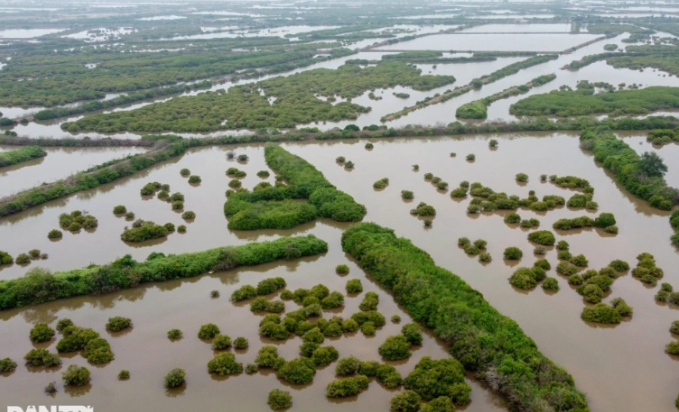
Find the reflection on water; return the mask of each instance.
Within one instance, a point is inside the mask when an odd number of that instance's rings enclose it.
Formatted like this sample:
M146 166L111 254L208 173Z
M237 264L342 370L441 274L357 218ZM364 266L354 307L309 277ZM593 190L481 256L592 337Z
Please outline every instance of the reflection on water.
M580 321L583 299L559 276L559 293L514 291L507 279L518 266L530 266L536 260L525 230L503 223L503 213L489 213L471 217L465 212L470 199L453 200L422 178L429 171L455 187L461 180L478 181L495 190L525 197L530 189L540 196L554 194L569 197L573 192L539 181L540 174L574 175L590 180L601 211L614 213L621 233L603 237L596 229L556 236L568 239L573 254L586 254L592 268L599 269L614 259L633 260L642 251L652 252L665 272L665 281L679 286L679 273L673 271L679 252L667 242L671 232L666 213L651 209L619 188L611 177L578 147L577 134L528 134L496 136L375 140L372 152L364 149L365 141L310 142L284 145L311 162L339 189L346 191L369 209L365 220L388 226L431 254L438 264L459 274L502 313L516 320L546 355L572 373L579 387L587 393L593 411L671 411L679 380L663 346L672 339L668 330L677 313L653 302L656 288L647 288L628 274L615 281L607 300L622 296L635 310L632 320L606 329ZM261 373L218 380L208 376L205 365L214 355L208 344L195 337L200 324L213 322L233 338L245 335L251 342L248 350L237 354L238 362L252 363L260 347L271 342L260 340L256 332L259 317L251 315L248 305L232 305L228 298L234 289L273 276L284 276L290 289L324 283L331 289L343 292L347 279L360 278L366 290L380 293L380 311L388 318L397 313L408 323L408 316L341 251L340 236L346 225L321 219L287 231L229 232L222 208L229 179L224 171L237 163L225 160L228 149L249 155L249 163L237 166L248 173L242 184L250 189L261 181L256 172L265 169L262 146L196 148L180 158L153 167L133 177L0 220L0 249L15 255L36 247L51 256L48 261L34 262L55 271L108 262L127 253L140 260L152 252L181 253L275 238L284 235L313 234L329 242L328 254L297 261L279 262L181 280L152 284L104 296L75 298L0 313L0 330L6 355L18 360L32 347L27 337L32 324L70 317L76 324L91 327L108 337L103 326L112 315L132 317L134 328L129 334L109 338L116 359L104 368L92 368L92 387L77 400L107 412L115 400L116 409L162 408L172 410L190 410L223 392L235 410L266 410L266 396L273 387L284 387L273 374ZM140 218L183 225L184 221L159 199L142 200L138 190L149 181L166 183L186 196L185 208L198 214L184 235L172 234L161 244L138 249L125 245L118 237L128 222L111 214L114 205L123 204ZM33 404L47 382L60 378L52 371L42 380L21 367L3 382L10 404ZM334 377L334 365L319 371L309 389L292 388L296 409L345 411L348 404L325 402L324 388ZM97 217L100 225L93 234L65 235L60 242L48 242L46 232L58 226L58 214L83 208ZM377 348L387 336L398 333L400 325L387 324L373 339L358 335L328 341L344 356L351 354L363 359L378 359ZM349 402L360 410L388 410L391 393L373 381L368 390ZM413 205L400 200L400 190L413 190L416 202L425 202L435 207L438 215L430 229L408 214ZM457 238L485 239L494 261L484 266L457 247ZM422 356L448 357L445 349L429 336L408 362L394 366L406 375ZM166 395L161 383L164 375L175 366L186 369L188 384L180 396ZM564 207L541 214L519 209L522 218L539 218L542 229L549 229L555 220L589 213ZM473 400L467 411L490 411L504 409L496 397L473 382ZM296 337L277 344L282 357L296 358L301 340ZM501 254L507 246L518 246L525 252L522 261L504 261ZM347 317L357 311L362 296L347 297L341 316ZM200 187L191 187L178 171L185 167L203 178ZM14 265L0 270L0 279L20 277L27 269ZM348 173L334 161L340 154L356 163L355 171ZM183 340L169 342L165 333L174 327L185 331ZM372 181L388 177L391 184L378 193L372 189ZM334 266L348 261L351 271L346 277L334 274ZM119 369L130 369L132 382L117 382ZM519 172L530 175L526 186L517 185L513 176ZM64 366L87 363L79 354L64 361ZM54 403L65 403L71 396L60 389ZM500 140L498 150L488 150L489 138ZM553 267L558 263L553 249L546 255ZM477 156L473 164L463 159L471 152ZM211 289L221 292L220 299L210 299ZM411 164L420 164L420 171L414 173ZM298 307L286 301L287 311Z

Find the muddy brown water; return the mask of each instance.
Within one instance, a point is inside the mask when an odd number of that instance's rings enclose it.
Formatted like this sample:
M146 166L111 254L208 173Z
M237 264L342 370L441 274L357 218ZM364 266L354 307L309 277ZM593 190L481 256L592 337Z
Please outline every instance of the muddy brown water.
M43 149L47 152L47 156L20 163L12 166L0 168L0 198L40 185L44 182L50 182L67 177L107 161L139 153L143 153L148 149L132 147L104 147L82 148L64 148L60 147ZM11 150L16 150L18 147L6 146L0 146L0 151Z
M266 168L261 144L232 149L251 157L245 165L225 160L229 147L201 148L123 180L0 220L0 248L14 255L36 247L49 254L49 259L23 267L16 265L0 269L0 279L16 278L38 264L55 271L108 262L126 253L143 260L150 252L181 253L275 238L282 235L313 234L329 242L328 254L291 262L282 262L153 285L99 297L81 297L0 313L0 358L8 356L21 363L16 372L0 379L4 404L87 404L100 411L149 408L222 410L225 402L235 410L267 411L266 396L273 387L292 391L295 410L388 410L392 393L375 382L361 395L341 402L328 402L324 395L325 385L334 378L334 364L318 371L313 384L305 388L288 386L269 373L215 379L205 369L214 352L195 336L201 324L213 322L233 338L244 335L251 341L249 350L235 353L239 362L251 363L264 342L257 335L259 317L250 313L248 306L234 305L227 300L234 289L272 276L283 276L291 289L322 283L342 293L347 280L360 277L366 290L380 294L380 311L388 318L398 313L406 324L410 319L388 294L368 278L341 250L340 237L347 225L321 219L288 231L229 232L222 208L229 179L223 172L232 165L248 172L243 185L250 188L262 180L255 173ZM679 288L678 251L669 242L668 213L655 211L620 188L611 176L578 147L577 134L530 134L454 138L377 140L373 150L366 150L362 141L285 144L286 148L312 162L330 181L368 207L366 219L391 228L431 254L438 264L460 275L502 313L516 320L546 355L572 373L579 388L587 392L592 411L672 411L679 384L679 364L664 352L664 345L674 339L668 330L672 321L679 320L677 307L656 304L653 297L658 288L648 288L629 274L617 279L605 301L621 296L635 309L632 319L614 327L602 327L581 321L582 299L553 269L548 274L557 278L561 289L557 294L546 294L540 287L528 292L513 289L507 279L518 266L530 266L536 259L526 238L528 232L505 224L500 213L467 216L468 199L457 202L425 181L422 174L430 172L456 187L461 180L478 181L491 188L524 197L533 189L540 196L554 193L568 198L573 192L539 181L540 174L574 175L590 180L601 212L614 212L621 234L612 237L595 230L557 233L557 238L569 241L573 254L585 253L592 268L599 269L618 257L633 263L640 252L651 252L665 272L664 280ZM94 328L110 341L117 359L103 367L91 366L92 385L82 390L64 392L59 375L69 364L88 365L80 355L64 358L64 366L57 370L29 370L19 361L33 346L27 337L31 326L39 321L54 324L59 317L70 317L78 325ZM131 247L118 238L127 222L111 214L114 205L124 204L140 218L184 225L180 215L159 199L142 199L138 190L150 180L165 183L186 196L185 208L198 214L185 235L171 234L167 240ZM363 359L379 359L377 349L387 336L398 333L401 326L389 323L371 339L360 334L329 341L343 356L354 355ZM63 240L51 243L45 234L58 226L58 214L82 208L99 218L99 226L93 233L65 234ZM472 380L473 392L468 411L506 410L499 398ZM457 247L458 237L487 240L493 262L484 266ZM448 357L445 347L429 336L408 362L395 364L400 373L407 374L422 356ZM543 213L518 210L523 218L536 217L547 230L559 218L595 214L586 211L563 208ZM167 392L162 385L163 376L175 366L187 370L187 386L184 390ZM135 322L132 331L114 337L103 329L107 318L126 315ZM430 229L408 212L421 200L434 206L438 213ZM516 265L502 260L502 251L510 245L522 248L525 257ZM295 356L302 339L296 337L277 345L281 354L289 359ZM194 188L178 173L183 166L202 177L202 184ZM348 317L357 310L362 297L347 297L341 316ZM54 399L45 397L41 389L51 381L58 381L59 392ZM170 343L165 333L174 327L184 330L185 339ZM336 164L334 158L341 155L357 164L350 173ZM335 265L347 262L352 272L343 278L334 273ZM371 183L386 176L391 180L387 189L375 191ZM521 171L531 177L527 185L519 186L513 177ZM400 197L400 190L414 190L414 202L404 202ZM131 370L131 381L119 382L116 376L121 369ZM676 151L666 151L667 164L678 162ZM500 140L497 151L488 148L490 137ZM556 267L556 252L550 251L546 258ZM219 290L222 297L210 300L210 290ZM467 153L477 154L475 163L465 161ZM295 310L298 305L288 302L285 310ZM420 164L420 172L412 171L411 164ZM55 341L46 346L55 351Z

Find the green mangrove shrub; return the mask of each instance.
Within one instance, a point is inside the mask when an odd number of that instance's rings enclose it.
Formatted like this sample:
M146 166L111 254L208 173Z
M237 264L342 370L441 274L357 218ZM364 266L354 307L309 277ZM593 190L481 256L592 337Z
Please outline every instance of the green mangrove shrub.
M406 336L400 335L388 337L384 343L379 347L378 352L383 359L388 360L398 360L405 359L411 356L411 352L410 349L411 345Z
M450 398L455 405L465 405L470 401L469 396L471 389L464 379L464 368L462 364L456 360L451 358L435 360L428 356L421 359L410 374L403 381L404 387L415 392L425 400L430 401L442 396Z
M54 329L50 328L47 324L43 323L38 323L31 329L30 334L30 339L32 342L39 343L46 342L52 339L55 333Z
M186 373L183 369L179 368L175 368L168 372L164 379L164 386L167 388L176 388L182 386L185 382Z
M208 323L201 326L198 333L198 338L200 339L207 340L212 339L220 333L220 330L218 326L212 323Z
M330 398L338 398L358 395L359 393L368 388L369 382L368 377L361 375L350 377L341 379L337 379L329 383L326 388L326 396Z
M292 407L292 397L290 392L277 389L273 389L275 390L270 391L268 396L267 403L271 408L273 410L283 410Z
M238 363L235 358L234 354L226 352L222 352L215 355L213 359L208 362L208 373L222 376L229 375L233 375L242 373L243 369L242 363Z
M60 365L62 362L59 356L55 354L50 353L47 349L40 348L30 350L24 357L28 365L35 366L51 367Z
M90 382L90 374L89 370L85 367L79 367L76 365L70 365L67 369L62 375L62 380L66 386L84 386Z
M503 254L504 254L504 258L510 260L518 260L522 258L523 254L521 250L517 247L509 247L507 248L506 248Z
M396 395L391 399L390 403L391 407L391 411L396 412L416 412L420 411L421 405L421 396L414 391L406 390Z
M551 231L545 230L541 230L529 233L528 238L529 241L536 243L540 245L549 246L553 246L556 240L554 235Z
M407 240L397 238L392 230L370 223L361 223L348 228L342 236L343 250L353 256L362 268L384 287L392 291L397 301L402 304L415 320L433 329L439 337L450 344L451 354L462 363L465 369L476 372L485 381L497 388L500 394L512 404L546 404L566 410L588 409L584 395L575 388L574 382L570 375L541 354L532 340L527 337L516 323L501 315L484 300L481 294L471 288L461 279L447 270L436 266L430 256ZM563 394L557 400L547 395L556 390ZM563 399L568 399L565 405L560 403ZM508 368L499 365L514 365ZM513 344L507 345L508 339Z
M116 332L132 327L132 323L130 318L122 317L113 317L109 319L106 325L106 330Z
M16 369L17 365L12 359L8 358L3 358L5 359L0 359L0 373L8 373L12 372Z

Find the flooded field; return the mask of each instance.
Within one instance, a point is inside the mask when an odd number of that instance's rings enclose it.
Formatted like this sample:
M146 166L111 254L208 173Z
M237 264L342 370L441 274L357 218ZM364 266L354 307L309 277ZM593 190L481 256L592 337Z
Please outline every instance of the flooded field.
M614 237L596 230L558 232L556 237L569 241L573 254L584 253L596 270L616 258L631 261L639 252L652 252L665 274L663 281L679 286L679 274L672 270L679 253L668 241L671 231L666 215L629 196L588 154L578 148L577 134L522 134L471 138L377 140L372 151L364 149L365 141L295 144L283 145L314 164L332 182L368 208L365 219L391 228L431 254L438 264L460 275L502 313L516 320L546 355L572 372L579 388L587 393L592 411L629 410L671 411L679 381L671 358L664 353L664 345L672 340L668 328L677 315L676 308L654 303L655 291L627 274L616 281L607 300L622 296L635 310L632 320L613 327L593 326L579 319L584 301L559 275L560 292L548 295L541 288L528 292L513 289L506 280L518 266L531 266L535 258L525 230L504 224L501 213L467 215L468 199L455 201L422 178L429 171L455 187L463 179L523 197L532 189L539 196L557 194L568 198L573 192L539 181L539 174L575 175L590 180L600 212L614 212L621 233ZM93 384L80 391L59 392L55 399L62 404L72 396L103 411L139 405L161 405L175 409L204 404L220 395L241 409L266 410L265 396L272 387L286 387L271 374L213 379L205 369L214 352L195 336L200 325L212 321L233 338L245 335L251 342L247 352L235 352L239 362L250 363L264 342L257 335L258 316L250 314L248 306L235 306L227 300L234 288L274 276L284 276L290 289L322 283L342 293L347 279L361 278L366 290L380 293L380 310L387 318L398 313L406 323L408 316L351 261L351 273L343 278L334 273L334 266L348 261L340 246L341 231L348 225L321 220L286 231L229 232L222 210L227 182L224 170L232 165L248 172L242 186L251 188L262 180L255 173L266 168L261 145L202 148L118 182L0 220L0 231L13 241L2 246L13 255L37 247L50 258L23 268L17 265L0 269L0 279L20 277L29 267L44 265L55 271L108 262L127 253L140 260L152 252L181 253L275 238L282 235L313 234L329 242L329 252L324 256L142 287L106 296L72 299L0 313L0 334L7 336L4 355L19 359L31 348L27 335L32 324L69 316L78 325L94 328L110 341L116 358L110 365L92 368ZM187 234L172 234L166 240L131 247L118 239L128 222L111 214L113 206L121 203L141 218L184 225L180 215L159 199L141 197L138 190L149 181L166 183L186 196L185 210L197 212L195 222L187 224ZM58 380L60 371L34 371L22 366L2 382L12 405L29 403L49 381ZM347 403L326 402L323 388L334 376L334 364L318 372L311 387L291 387L296 410L346 410ZM364 359L378 359L377 346L401 327L389 323L371 339L360 335L325 341L346 356L352 354ZM49 242L45 233L58 226L58 214L85 209L100 220L94 233L65 234L61 241ZM387 410L391 394L377 383L371 383L369 390L347 401L361 410ZM456 246L456 238L485 239L494 261L484 266ZM549 229L556 219L593 213L563 208L543 213L519 210L521 218L539 218L541 229ZM470 411L505 410L493 394L473 383ZM408 362L395 366L406 375L421 356L448 357L437 341L429 337ZM174 366L187 369L187 387L181 392L164 391L161 377ZM135 322L133 331L112 337L102 327L111 316L128 316ZM434 206L438 213L430 230L408 212L420 200ZM525 258L518 264L502 260L502 251L510 245L523 249ZM277 345L283 357L293 358L302 339L294 338ZM178 173L184 166L203 179L198 187L191 186ZM360 298L348 297L340 316L348 317L356 311ZM251 158L246 164L227 161L225 155L230 148ZM171 343L164 334L171 328L183 329L185 338ZM340 154L357 165L350 173L334 162ZM371 183L386 176L391 180L386 190L374 190ZM531 176L527 185L518 186L513 176L520 171ZM118 370L129 369L133 378L128 382L117 382ZM414 202L404 202L400 197L400 190L414 190ZM668 164L679 162L675 151L662 153ZM498 150L488 150L489 137L499 139ZM64 363L87 364L78 354ZM467 153L476 153L475 163L463 160ZM546 257L555 266L558 261L553 250ZM219 290L222 298L211 300L210 290ZM412 171L411 164L420 164L420 172ZM295 310L297 305L287 302L287 310ZM109 409L114 395L117 408Z
M442 59L474 56L474 52L534 52L476 62L437 63L438 53L406 56L403 61L427 75L454 76L456 82L422 92L381 79L357 79L356 84L315 85L312 94L335 105L349 102L370 108L369 112L334 116L320 117L303 89L282 84L271 92L286 126L316 118L346 119L295 125L328 131L350 125L395 127L440 126L455 122L457 108L553 73L556 78L519 95L495 101L487 107L487 121L520 121L510 113L511 105L526 97L576 85L581 81L609 83L618 89L657 86L679 87L679 77L654 69L616 69L602 60L573 71L567 65L590 55L646 44L649 57L670 57L671 40L664 39L664 49L650 52L653 41L679 33L679 8L670 2L613 5L599 0L554 1L513 1L500 4L493 0L413 5L396 1L383 8L367 3L186 4L179 2L41 7L40 0L28 7L13 0L0 10L0 79L3 83L1 115L18 123L2 127L22 137L139 139L146 133L68 133L60 125L94 114L132 110L184 96L227 91L232 87L321 68L335 70L350 60L368 60L360 66L378 65L384 55L410 51L438 51ZM260 348L273 344L287 361L300 356L301 338L295 335L281 342L259 337L260 314L250 312L250 300L234 304L229 298L236 289L273 277L284 277L289 291L321 284L346 296L343 307L323 311L323 319L353 316L367 291L379 294L378 310L388 321L371 337L358 332L324 340L344 357L382 361L377 348L413 318L341 248L341 235L352 224L320 219L286 230L231 231L224 213L230 166L247 172L241 184L248 189L277 178L264 161L264 144L199 147L125 178L0 218L0 250L15 257L36 248L45 258L0 266L0 282L18 279L34 268L44 267L53 273L111 262L126 255L143 262L151 253L180 254L309 234L328 242L326 254L151 284L100 296L86 296L0 311L0 359L8 357L19 364L13 373L0 373L0 411L6 405L90 405L98 412L150 410L268 412L267 397L273 388L291 392L294 412L390 411L390 400L404 388L390 390L372 378L368 389L356 396L334 399L326 397L326 386L335 379L335 362L318 369L311 385L291 385L267 368L226 378L208 374L207 364L218 352L197 336L201 324L213 323L233 339L244 336L250 342L247 350L228 349L243 366L254 362ZM657 290L625 272L602 297L605 304L622 297L635 312L616 325L585 322L580 317L586 302L555 268L560 261L553 246L545 254L560 290L517 289L508 280L519 267L531 267L538 258L528 233L547 229L570 244L571 255L586 255L589 269L599 270L618 258L635 267L639 253L650 252L664 272L663 280L679 290L679 248L671 245L669 215L627 192L579 143L579 132L562 132L281 143L284 148L313 164L333 184L367 208L364 220L390 228L430 254L438 265L459 275L503 315L517 322L545 356L573 375L577 388L586 394L591 412L673 412L679 389L678 356L669 355L664 345L678 340L669 327L679 319L679 305L655 302ZM464 180L525 199L532 190L536 196L557 195L567 199L577 192L540 179L541 175L575 176L589 180L598 210L562 206L542 213L519 207L520 219L538 219L540 228L527 229L503 221L509 211L467 213L472 197L451 198L450 192ZM67 177L105 162L148 151L141 147L46 147L47 156L0 168L0 198ZM53 326L63 317L108 339L116 359L106 365L90 365L81 352L61 354L62 366L47 369L25 365L24 354L37 347L55 352L60 333L47 343L32 343L28 333L37 322ZM169 84L186 85L208 79L213 86L44 121L35 121L32 115L47 108L71 108L97 98L103 101ZM655 152L665 161L667 185L679 188L679 144L651 145L646 131L615 133L638 153ZM178 109L158 110L158 125L149 122L97 130L158 130L192 111L233 121L220 105L204 108L199 99ZM405 361L388 362L405 378L423 357L450 358L448 345L423 328L424 340ZM186 227L186 232L139 243L125 243L120 235L138 219ZM507 412L514 409L470 373L471 403L455 410L467 412ZM565 231L552 229L558 219L596 216L604 212L614 213L619 234L593 228ZM171 203L139 192L149 182L158 182L185 196L183 210L172 210ZM59 215L77 210L98 219L97 228L72 232L59 227ZM87 366L92 382L82 387L64 387L61 375L71 365ZM485 240L492 261L483 263L457 246L460 237ZM385 122L381 119L462 86L465 93ZM258 118L260 128L179 134L184 137L245 136L265 131L267 122ZM603 39L606 26L621 23L655 31L651 40L626 32ZM507 66L527 60L534 54L558 54L557 58L502 77ZM174 367L186 369L186 386L166 390L162 378ZM302 66L284 53L301 51L308 43L309 57L345 56ZM131 317L133 328L120 333L107 332L105 322L113 316ZM431 221L410 214L421 201L437 210ZM521 260L503 260L503 251L514 245L524 252ZM346 294L347 280L360 279L364 290L358 295ZM429 172L450 185L441 191L423 176ZM407 80L399 83L426 90L431 79ZM179 174L184 167L203 180L195 185ZM112 214L115 205L124 205L134 218ZM171 342L166 332L177 327L184 338ZM339 155L356 165L347 170L335 161ZM247 161L228 160L229 151L249 156ZM471 85L474 80L494 73L493 82ZM286 300L283 315L302 307ZM351 273L340 276L334 267L346 263ZM372 183L388 177L386 189L375 189ZM648 115L679 116L677 112L665 109ZM50 241L47 234L58 228L64 237ZM58 392L47 396L44 387L54 381ZM130 381L118 380L120 370L130 370ZM415 192L413 200L402 200L403 189ZM240 59L223 59L215 55L236 53ZM518 172L529 175L526 183L516 181ZM529 405L530 412L544 412L543 406ZM195 219L183 219L185 211L195 212ZM337 29L336 36L314 32ZM266 299L280 300L281 290ZM181 130L215 130L196 126ZM0 152L18 149L0 145ZM256 176L265 169L271 176Z

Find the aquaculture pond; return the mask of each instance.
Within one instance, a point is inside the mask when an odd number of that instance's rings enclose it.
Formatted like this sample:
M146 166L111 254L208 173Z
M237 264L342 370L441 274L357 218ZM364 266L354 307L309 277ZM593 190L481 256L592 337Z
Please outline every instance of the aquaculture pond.
M461 32L457 34L446 34L434 35L392 45L380 47L380 50L438 50L445 51L449 50L464 51L524 51L547 52L560 52L587 42L597 37L587 34L572 35L568 34L546 34L538 36L530 36L519 34L474 34Z
M340 235L350 224L321 219L286 231L228 231L223 206L230 179L224 172L231 166L246 172L241 185L250 189L262 181L273 183L275 173L265 165L262 145L201 148L117 182L0 219L1 248L14 256L35 248L48 255L47 260L1 267L0 279L17 278L33 267L44 266L55 272L109 262L127 253L142 261L152 252L183 253L309 233L328 242L329 251L323 255L210 274L195 278L152 284L103 296L75 298L0 312L0 334L7 337L4 355L19 361L32 347L28 332L35 323L45 322L54 327L58 318L69 317L78 326L90 327L109 340L116 359L104 366L92 366L81 355L63 356L63 367L45 370L19 366L15 372L0 379L10 404L28 404L70 364L87 365L92 372L92 384L76 390L59 388L54 403L82 402L103 411L146 405L179 411L198 405L208 409L217 395L242 409L267 411L266 396L273 387L291 391L295 410L388 410L393 392L374 382L361 394L336 403L325 398L325 387L334 377L335 362L318 371L311 386L288 386L267 371L213 379L205 365L215 355L209 344L196 338L200 325L212 322L233 339L241 335L251 342L247 351L231 350L242 364L252 363L262 345L274 344L285 359L296 357L302 340L296 336L281 343L260 339L257 328L262 316L252 314L248 305L229 302L232 291L246 284L255 285L262 279L282 276L289 290L321 284L344 294L347 279L361 279L365 291L358 296L346 295L344 308L326 311L323 317L352 316L367 291L379 294L378 310L388 321L371 339L360 333L324 341L336 347L341 357L353 355L363 360L380 360L377 348L409 321L409 316L341 250ZM635 312L616 327L587 323L579 317L586 304L567 279L555 273L557 251L548 246L545 257L553 266L548 275L557 279L560 289L556 294L538 287L527 292L510 286L509 278L518 267L530 267L538 258L526 236L534 230L503 222L507 212L467 214L471 198L451 198L450 191L464 180L524 198L533 189L538 197L556 195L568 198L580 192L541 181L540 175L576 176L590 181L599 210L563 207L539 213L521 207L517 212L523 219L538 218L541 230L554 230L557 240L567 240L572 255L585 254L590 268L599 269L620 258L635 266L637 254L649 251L666 274L662 281L679 287L679 273L673 270L679 253L669 242L668 213L652 209L623 190L603 168L595 163L591 154L580 149L577 134L524 134L451 138L372 140L374 147L366 150L366 141L287 143L282 147L314 164L330 182L368 208L364 219L392 229L432 255L437 264L459 275L503 314L517 321L545 355L566 368L586 395L592 411L629 410L672 411L678 385L675 359L664 352L665 344L674 340L668 329L679 313L675 305L657 304L653 298L659 287L649 287L628 273L617 279L603 301L622 296ZM166 239L131 245L120 240L121 232L133 222L112 212L115 205L123 205L138 218L188 227L185 234L171 233ZM616 236L597 229L561 231L551 229L557 219L599 215L602 211L614 214L620 231ZM82 210L98 219L98 228L73 234L65 230L62 240L50 241L46 233L59 227L59 214ZM407 375L422 356L449 357L445 348L427 333L423 343L406 362L393 362L400 374ZM170 185L170 193L181 192L185 199L183 211L172 211L170 203L139 193L143 186L153 181ZM472 400L464 411L507 410L497 396L472 380ZM484 239L493 261L483 264L457 246L458 238ZM164 390L163 375L177 366L186 370L187 385L181 390ZM106 333L104 323L114 315L132 318L133 328L126 332ZM410 213L421 201L436 208L436 217L418 218ZM503 251L512 245L524 251L521 261L503 260ZM440 190L424 177L428 172L450 184L448 190ZM185 167L202 181L192 186L179 172ZM165 334L174 327L183 330L183 339L171 342ZM249 156L247 162L226 159L230 150ZM345 277L334 273L338 264L347 264L351 270ZM356 165L348 170L335 161L339 155ZM130 370L130 381L117 381L121 369ZM414 200L404 201L401 197L401 190L414 191ZM386 188L373 189L373 182L389 178ZM186 222L181 212L194 211L196 218ZM34 345L55 351L55 341ZM396 313L402 318L398 326L388 320ZM524 172L529 181L518 183L514 178ZM267 179L256 176L261 169L271 172ZM287 300L286 313L299 307ZM498 140L497 149L489 148L490 139ZM210 298L212 290L219 291L220 298ZM476 154L473 162L465 160L468 154ZM423 220L434 221L428 228Z
M145 148L123 147L107 147L77 148L60 147L54 148L50 147L43 149L47 152L47 156L20 163L12 166L0 168L0 197L8 196L39 185L43 183L65 178L82 171L110 160L145 152ZM15 150L18 147L6 146L0 146L0 151Z

